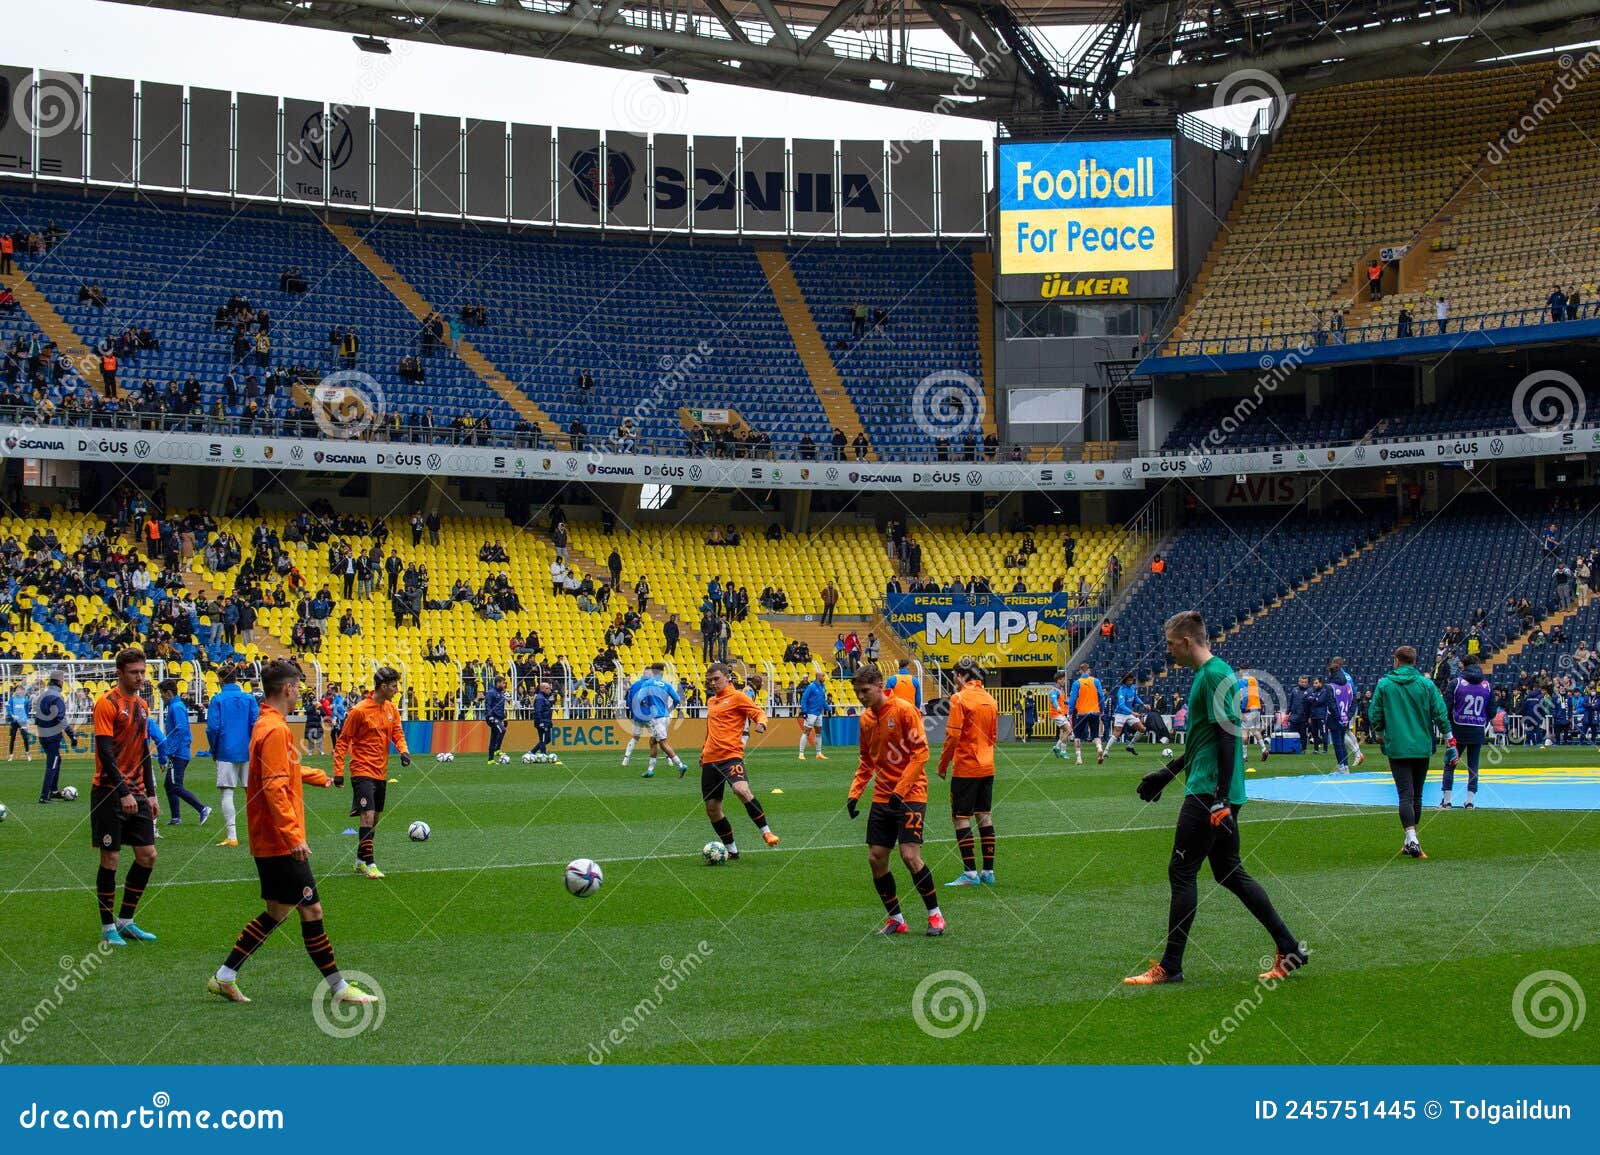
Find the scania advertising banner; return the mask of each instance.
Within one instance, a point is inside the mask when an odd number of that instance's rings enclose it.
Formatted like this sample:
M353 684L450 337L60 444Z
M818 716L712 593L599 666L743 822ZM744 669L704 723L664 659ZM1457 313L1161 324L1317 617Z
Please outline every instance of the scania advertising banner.
M412 444L355 440L233 436L186 433L18 426L0 432L0 456L49 460L102 460L126 464L197 465L363 473L441 474L459 477L517 478L623 484L668 484L714 488L873 491L979 491L1140 489L1134 463L931 463L819 462L663 457L570 450Z
M1574 428L1542 432L1354 444L1341 446L1271 449L1248 452L1204 451L1136 459L1134 474L1145 481L1177 477L1222 477L1256 474L1316 472L1408 466L1452 465L1467 468L1495 460L1600 453L1600 428Z
M948 663L968 654L988 663L1019 666L1050 665L1060 662L1070 648L1067 629L1074 621L1085 631L1098 620L1096 610L1072 607L1066 594L965 595L961 594L890 594L887 599L887 620L899 635L914 643L924 659L935 658Z

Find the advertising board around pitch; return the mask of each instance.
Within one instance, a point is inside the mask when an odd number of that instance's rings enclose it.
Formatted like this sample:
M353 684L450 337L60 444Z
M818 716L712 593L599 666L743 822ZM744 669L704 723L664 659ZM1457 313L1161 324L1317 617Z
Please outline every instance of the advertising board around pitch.
M998 246L1001 274L1160 271L1173 270L1175 260L1172 140L1164 137L1155 139L1004 143L998 146Z

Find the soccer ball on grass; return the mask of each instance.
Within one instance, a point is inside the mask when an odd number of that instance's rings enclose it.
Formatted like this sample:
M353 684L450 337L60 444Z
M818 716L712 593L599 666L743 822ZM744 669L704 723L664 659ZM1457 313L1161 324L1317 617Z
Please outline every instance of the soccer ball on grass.
M436 761L442 763L452 762L454 759L454 753L447 751L436 754Z
M412 822L408 829L408 835L413 842L426 842L431 836L431 827L424 821L418 820Z
M705 844L701 853L706 864L710 866L717 866L725 863L728 857L725 845L719 841L712 841Z
M598 863L586 858L580 858L568 863L565 869L564 878L566 887L571 894L577 897L588 897L598 892L603 882L603 873Z
M501 752L497 755L496 760L497 764L503 765L508 764L512 761L509 753Z
M76 787L71 785L67 785L61 788L61 794L64 800L73 801L78 798L78 791Z

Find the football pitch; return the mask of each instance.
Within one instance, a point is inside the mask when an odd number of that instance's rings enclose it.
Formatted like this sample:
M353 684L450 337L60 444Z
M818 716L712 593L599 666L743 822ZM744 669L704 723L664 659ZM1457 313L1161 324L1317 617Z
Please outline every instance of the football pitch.
M1080 767L1048 757L1044 745L1003 747L996 784L997 886L939 891L950 933L926 939L922 905L897 859L894 872L913 935L875 938L883 914L865 865L864 821L845 814L854 750L800 763L776 735L749 759L751 782L782 845L767 849L732 795L728 804L743 859L711 868L699 853L712 834L698 799L698 768L682 780L663 762L651 781L610 753L567 753L562 764L490 766L474 755L398 768L376 846L385 881L355 876L348 790L306 790L312 858L340 968L368 976L383 996L382 1019L348 1024L313 1011L321 985L292 924L281 928L240 973L250 1006L207 995L204 982L262 903L247 848L219 848L220 819L162 829L158 866L137 918L160 941L100 952L87 818L88 758L69 758L63 779L84 793L80 802L37 806L40 761L0 763L0 965L0 1045L6 1063L1289 1063L1592 1063L1600 1060L1597 1024L1549 1033L1538 971L1570 975L1578 1000L1600 994L1600 823L1593 810L1430 810L1421 826L1427 861L1403 858L1394 808L1255 801L1242 814L1245 861L1313 954L1310 966L1277 985L1257 981L1272 944L1238 902L1201 873L1201 904L1181 986L1129 989L1120 982L1161 954L1168 898L1166 872L1179 789L1146 806L1132 788L1158 762L1152 747ZM941 884L960 871L943 782L931 783L925 855ZM1505 767L1596 767L1600 754L1581 748L1510 753ZM598 860L606 878L596 897L576 899L563 888L563 865L577 856ZM1327 758L1277 756L1250 778L1327 771ZM211 762L194 761L188 783L207 802L216 802ZM410 843L405 829L416 818L432 825L431 841ZM1363 769L1386 769L1374 752Z

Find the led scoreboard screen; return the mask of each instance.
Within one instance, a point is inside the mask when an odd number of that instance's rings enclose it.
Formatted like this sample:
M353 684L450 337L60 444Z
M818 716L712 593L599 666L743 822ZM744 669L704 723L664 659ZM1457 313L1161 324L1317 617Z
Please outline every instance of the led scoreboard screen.
M1060 142L1001 142L998 147L998 202L1000 274L1075 273L1169 271L1175 267L1172 141L1168 138L1128 140L1090 139Z

